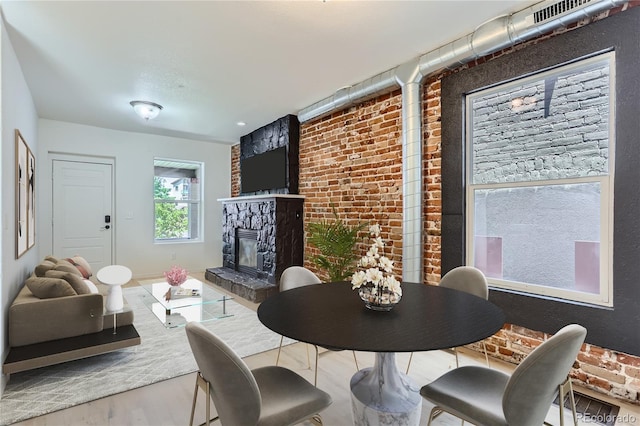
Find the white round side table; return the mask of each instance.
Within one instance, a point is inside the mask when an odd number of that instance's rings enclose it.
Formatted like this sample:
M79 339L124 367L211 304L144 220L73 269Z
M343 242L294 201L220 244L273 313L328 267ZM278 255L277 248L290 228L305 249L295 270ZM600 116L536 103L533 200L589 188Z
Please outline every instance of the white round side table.
M105 307L107 312L113 312L122 310L124 305L121 285L125 284L130 281L132 277L132 273L130 269L121 265L111 265L102 268L97 272L96 277L100 283L109 286Z

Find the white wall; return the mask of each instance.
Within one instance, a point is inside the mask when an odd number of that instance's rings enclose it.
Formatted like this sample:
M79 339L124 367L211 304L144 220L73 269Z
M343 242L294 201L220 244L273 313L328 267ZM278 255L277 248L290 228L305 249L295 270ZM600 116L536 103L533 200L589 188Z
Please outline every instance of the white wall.
M0 255L0 304L2 311L0 318L0 354L3 362L8 352L7 319L9 306L17 294L24 280L38 261L38 244L16 260L16 235L15 192L16 184L15 149L15 129L19 129L23 137L33 152L38 153L37 115L30 91L26 83L19 63L5 28L4 21L0 21L0 60L1 67L0 86L1 98L0 109L1 115L0 130L2 145L0 152L0 171L2 178L0 205L2 216ZM3 374L0 378L0 395L6 383L6 378ZM36 171L42 162L36 153ZM36 196L39 189L36 185Z
M115 161L114 173L115 177L113 223L115 254L115 263L125 265L131 268L135 278L142 278L160 275L175 263L191 271L203 271L207 268L222 266L222 205L216 199L230 196L231 156L230 145L118 131L88 126L41 119L38 124L39 140L38 153L40 159L38 181L39 187L48 189L39 193L38 220L39 258L52 253L51 155L56 154L70 154L111 158ZM204 241L199 243L154 244L154 218L153 189L154 157L170 158L204 162ZM177 258L172 259L173 252Z

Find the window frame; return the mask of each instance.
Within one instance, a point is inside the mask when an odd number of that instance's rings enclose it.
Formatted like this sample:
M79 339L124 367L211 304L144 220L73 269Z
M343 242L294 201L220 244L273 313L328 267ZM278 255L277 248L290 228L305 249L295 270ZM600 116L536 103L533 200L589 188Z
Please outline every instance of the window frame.
M473 154L467 154L465 164L465 223L467 232L465 234L465 263L473 266L475 257L475 194L477 190L519 188L590 183L598 183L600 188L600 211L599 290L598 294L565 289L555 287L491 277L486 278L491 287L536 296L556 298L608 307L613 307L613 199L615 144L615 52L609 51L592 55L556 65L543 70L511 79L468 93L464 98L465 146L466 153L473 153L473 118L471 104L473 100L487 93L508 91L512 87L520 87L534 81L543 80L550 76L559 76L590 65L607 61L609 68L608 165L606 173L591 176L506 182L473 183Z
M153 179L159 177L156 173L156 167L163 167L157 165L158 162L163 163L171 163L179 166L183 165L187 166L192 165L198 167L194 168L183 167L186 170L194 170L198 181L198 195L197 199L177 199L173 200L167 199L156 199L153 192L153 240L154 244L196 243L202 242L204 234L204 223L203 219L204 201L204 162L161 157L154 157L154 168ZM186 238L182 237L170 238L156 238L156 224L157 220L156 207L158 203L163 204L185 204L189 205L189 213L194 207L196 210L197 218L194 224L189 217L188 225L191 235L191 229L195 226L198 236L195 238ZM188 213L188 217L192 214Z

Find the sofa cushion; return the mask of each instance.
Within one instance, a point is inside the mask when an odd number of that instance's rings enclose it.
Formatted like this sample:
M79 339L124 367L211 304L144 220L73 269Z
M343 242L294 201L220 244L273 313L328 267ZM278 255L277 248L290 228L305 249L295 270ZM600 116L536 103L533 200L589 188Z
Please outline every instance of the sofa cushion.
M92 276L92 271L89 263L82 257L77 255L73 257L65 259L77 268L80 272L83 278L87 279Z
M67 272L75 274L81 277L82 277L82 275L80 271L72 264L68 261L62 259L57 263L53 269L55 270Z
M52 270L56 265L57 264L53 262L48 260L44 260L39 264L35 267L34 272L36 276L40 277L44 277L47 271Z
M57 278L32 276L26 280L25 284L33 295L41 299L52 298L77 295L77 293L69 283L63 279Z
M45 277L55 278L62 279L68 282L76 292L78 294L88 294L92 291L83 278L75 274L63 271L51 270L46 272Z

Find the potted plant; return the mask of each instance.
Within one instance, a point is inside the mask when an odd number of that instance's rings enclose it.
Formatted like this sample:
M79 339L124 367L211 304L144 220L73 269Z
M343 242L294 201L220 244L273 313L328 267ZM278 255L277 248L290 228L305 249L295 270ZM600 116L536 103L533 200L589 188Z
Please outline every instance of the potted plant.
M358 257L355 251L355 245L360 240L359 233L366 227L366 223L358 223L352 226L348 225L345 221L340 218L334 206L332 206L333 216L333 220L322 220L316 223L310 223L308 226L309 233L308 242L318 250L319 254L312 256L312 260L316 266L327 273L330 281L344 281L350 279Z

